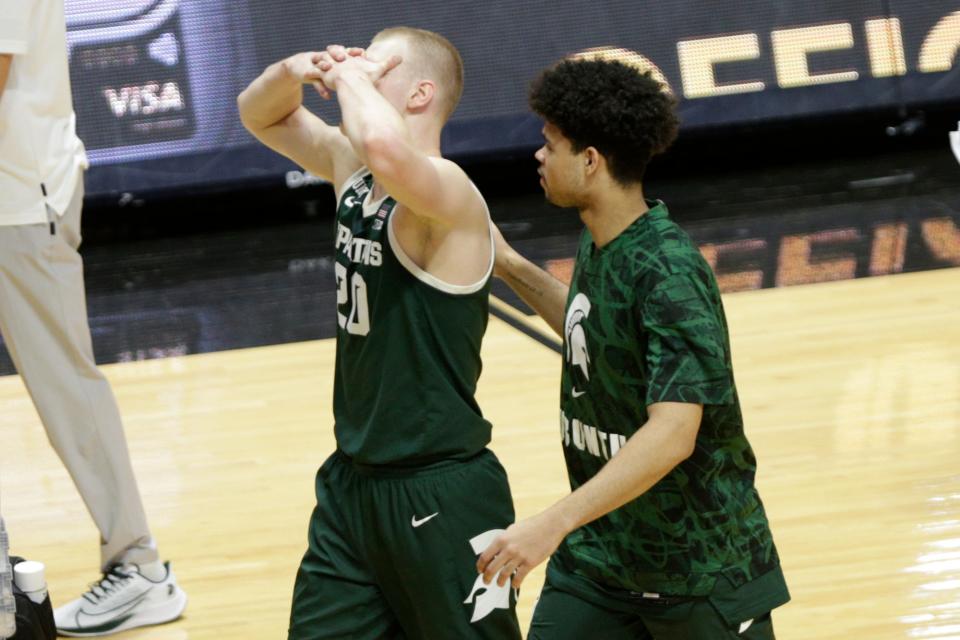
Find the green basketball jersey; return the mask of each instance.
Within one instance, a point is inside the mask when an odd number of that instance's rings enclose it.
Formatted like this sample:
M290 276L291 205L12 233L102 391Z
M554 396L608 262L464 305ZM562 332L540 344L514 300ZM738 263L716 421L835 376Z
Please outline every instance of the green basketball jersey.
M561 399L561 435L572 489L588 481L648 419L647 406L662 401L704 404L703 416L694 453L645 494L603 517L570 533L554 557L567 571L614 589L694 596L709 594L719 576L725 576L735 587L779 568L779 561L762 504L754 485L756 459L746 438L732 370L727 326L714 274L688 236L670 220L664 203L650 202L651 209L605 247L597 250L587 229L581 239L566 308Z
M390 196L372 202L373 175L363 168L341 187L336 218L335 266L338 322L334 394L335 435L339 449L356 462L369 465L417 466L442 460L467 458L479 452L489 443L491 427L482 414L473 396L481 370L480 349L488 318L489 273L474 286L447 285L419 268L401 249L393 235L391 222L397 203Z

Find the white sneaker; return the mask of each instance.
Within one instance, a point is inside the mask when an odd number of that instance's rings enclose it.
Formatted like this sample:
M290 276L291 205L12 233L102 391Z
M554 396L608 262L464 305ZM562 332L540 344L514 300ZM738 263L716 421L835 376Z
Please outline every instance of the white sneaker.
M163 565L166 575L159 581L152 580L143 575L137 565L129 564L115 566L79 598L56 609L54 615L57 629L60 635L80 637L103 636L136 627L165 623L179 618L187 605L187 596L177 583L174 574L168 562Z

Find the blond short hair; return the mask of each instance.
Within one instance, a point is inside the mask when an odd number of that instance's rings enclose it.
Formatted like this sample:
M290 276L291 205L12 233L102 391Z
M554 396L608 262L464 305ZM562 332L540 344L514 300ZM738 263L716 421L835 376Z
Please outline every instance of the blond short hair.
M402 26L386 28L375 35L373 41L398 36L405 38L410 45L415 60L411 61L428 75L429 79L436 81L444 120L448 119L456 108L462 95L464 71L462 59L458 51L450 41L437 33L422 29Z

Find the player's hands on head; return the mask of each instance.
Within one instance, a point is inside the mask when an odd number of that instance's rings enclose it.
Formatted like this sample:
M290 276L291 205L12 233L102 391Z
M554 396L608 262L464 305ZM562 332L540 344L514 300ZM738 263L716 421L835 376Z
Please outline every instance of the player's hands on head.
M330 98L330 89L323 84L322 77L322 72L318 66L327 54L323 52L310 51L296 54L287 58L282 62L285 72L292 78L302 83L312 84L323 98Z
M334 62L344 62L348 56L358 57L363 55L365 53L365 49L358 47L348 47L334 44L336 45L328 45L326 52Z
M344 47L340 45L330 45L325 52L319 54L316 66L319 71L321 81L325 89L336 91L336 84L341 74L349 70L357 71L365 75L374 84L387 73L402 62L402 58L397 55L392 55L382 60L372 60L367 57L364 49L357 47ZM330 97L325 95L321 90L321 96Z
M317 66L325 52L308 51L296 54L285 59L282 62L284 69L289 76L305 83L313 82L320 79L321 74Z

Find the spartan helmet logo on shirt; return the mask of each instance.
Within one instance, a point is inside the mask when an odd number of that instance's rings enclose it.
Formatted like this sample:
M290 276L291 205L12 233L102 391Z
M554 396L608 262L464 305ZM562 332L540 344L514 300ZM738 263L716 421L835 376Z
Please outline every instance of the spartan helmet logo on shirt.
M496 609L510 609L510 597L511 585L510 580L502 587L497 584L498 575L488 584L484 583L482 574L477 577L471 590L463 604L474 604L474 608L470 622L474 623L484 618ZM473 537L469 542L475 554L480 555L504 530L502 529L493 529ZM516 592L513 599L516 600Z
M581 384L589 381L589 366L590 362L583 323L589 315L591 308L591 303L585 294L579 292L574 298L567 311L565 323L566 361L572 365L571 376L573 383L571 392L574 398L584 394L586 390L576 388L579 376L575 375L578 368L582 374Z

